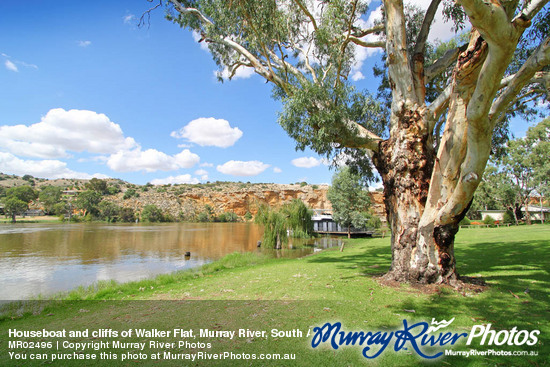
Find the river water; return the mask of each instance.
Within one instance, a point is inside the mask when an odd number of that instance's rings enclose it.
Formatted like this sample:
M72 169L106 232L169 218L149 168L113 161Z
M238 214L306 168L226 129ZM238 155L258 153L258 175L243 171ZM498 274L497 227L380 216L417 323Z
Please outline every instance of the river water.
M316 240L314 244L294 250L277 251L260 250L256 247L263 233L262 227L249 223L178 223L150 225L146 224L105 224L97 223L75 224L8 224L0 226L0 300L17 300L33 298L39 295L46 296L75 288L81 285L86 286L102 280L113 280L124 282L141 279L164 273L193 268L218 259L229 253L240 252L262 251L277 256L301 257L322 248L338 245L339 241L324 238ZM189 251L192 256L184 256Z

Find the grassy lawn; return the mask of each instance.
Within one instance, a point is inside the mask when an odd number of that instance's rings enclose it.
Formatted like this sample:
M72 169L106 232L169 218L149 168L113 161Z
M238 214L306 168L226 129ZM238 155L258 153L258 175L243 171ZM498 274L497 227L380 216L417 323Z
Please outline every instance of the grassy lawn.
M348 241L344 251L328 250L300 259L268 259L252 254L232 255L196 271L163 275L153 279L128 284L100 283L94 288L76 290L57 301L29 302L22 308L14 304L0 322L0 365L41 365L45 361L15 361L9 359L8 352L33 353L29 351L8 349L8 329L29 330L49 330L148 329L171 330L175 328L199 330L266 330L268 337L196 338L187 341L211 343L211 348L203 349L184 346L174 349L172 353L189 353L194 351L248 353L294 353L297 359L284 361L222 360L181 361L175 360L156 361L150 358L158 351L162 358L164 350L144 348L148 358L120 361L121 354L140 350L108 348L102 351L118 355L119 360L101 359L93 365L291 365L344 366L366 364L377 366L405 366L431 364L442 366L549 366L550 344L550 273L550 226L535 225L528 227L516 227L488 229L464 229L459 232L456 242L456 257L460 275L484 279L488 286L482 293L474 289L459 291L444 287L387 286L380 283L378 277L386 271L391 261L388 239L357 239ZM341 322L345 331L376 331L402 329L404 319L411 323L424 321L430 323L433 317L437 321L455 319L448 331L468 334L474 325L491 324L491 330L541 330L536 346L480 346L478 342L466 347L464 340L453 346L453 350L476 350L536 351L538 356L507 357L503 356L443 356L432 363L420 358L408 348L395 352L390 345L378 358L368 360L361 356L361 346L343 346L337 350L324 346L312 350L308 331L327 322ZM302 331L302 337L271 337L270 329ZM84 342L116 339L83 337L44 340L66 340ZM155 339L133 336L118 340L147 343ZM53 365L92 365L71 360L59 362ZM72 349L63 349L58 353L72 353ZM424 350L433 354L443 349ZM19 340L40 340L35 338L23 338Z

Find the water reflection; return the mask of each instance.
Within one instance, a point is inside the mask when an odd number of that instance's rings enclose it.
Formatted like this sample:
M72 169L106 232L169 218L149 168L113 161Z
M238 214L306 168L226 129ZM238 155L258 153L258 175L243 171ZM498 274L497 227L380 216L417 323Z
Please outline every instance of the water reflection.
M233 252L258 251L257 242L262 237L262 227L247 223L178 223L153 225L119 224L115 225L97 224L21 224L0 226L0 300L28 299L39 294L47 295L72 289L80 285L89 285L100 280L114 280L122 282L141 279L158 274L197 267ZM258 250L275 256L298 257L314 252L313 246L324 248L339 244L327 238L320 238L313 241L293 240L290 246L294 248L277 251ZM190 251L190 258L184 255Z

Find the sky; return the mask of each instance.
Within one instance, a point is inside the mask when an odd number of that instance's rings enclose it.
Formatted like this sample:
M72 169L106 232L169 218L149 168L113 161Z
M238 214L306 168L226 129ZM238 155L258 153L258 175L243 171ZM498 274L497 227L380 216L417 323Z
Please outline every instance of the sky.
M232 81L220 83L214 74L217 68L210 55L196 40L192 33L166 20L162 8L152 12L149 26L138 27L139 17L152 5L145 0L93 1L58 0L54 1L0 1L0 172L46 178L118 178L137 184L167 184L227 181L291 183L304 181L315 184L330 183L333 172L322 158L310 150L296 151L294 142L276 122L281 103L271 98L272 86L250 71L245 71ZM372 75L372 67L380 56L375 53L361 55L352 76L358 88L375 90L377 84ZM451 37L447 26L439 24L435 35Z

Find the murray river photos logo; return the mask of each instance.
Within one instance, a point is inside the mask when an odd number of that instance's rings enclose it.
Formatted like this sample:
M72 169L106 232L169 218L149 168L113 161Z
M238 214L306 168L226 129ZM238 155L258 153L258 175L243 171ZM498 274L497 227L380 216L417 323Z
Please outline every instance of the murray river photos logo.
M404 319L402 329L390 331L344 331L340 322L331 323L327 322L323 326L314 328L311 346L317 348L323 344L328 345L336 350L344 346L357 346L362 348L362 354L365 358L374 359L392 347L396 353L402 350L413 351L419 356L426 359L434 359L442 356L449 347L465 340L466 345L501 346L505 345L514 346L534 346L538 341L539 330L518 330L516 326L510 330L492 330L491 324L483 325L474 325L469 333L464 332L459 333L442 330L451 325L455 318L448 321L444 320L438 322L433 318L431 324L424 322L411 323Z

